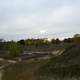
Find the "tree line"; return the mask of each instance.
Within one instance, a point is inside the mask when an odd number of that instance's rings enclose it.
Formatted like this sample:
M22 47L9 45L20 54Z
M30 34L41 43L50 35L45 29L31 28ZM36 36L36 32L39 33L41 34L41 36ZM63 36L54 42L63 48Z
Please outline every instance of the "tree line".
M45 39L34 39L20 40L17 42L22 45L32 46L30 45L38 46L47 45L54 44L67 43L80 43L80 34L76 34L71 38L66 38L63 40L58 39L60 38L54 39L50 40L52 41L48 41L48 39L43 38Z
M2 39L0 39L0 56L6 58L13 58L18 56L23 52L24 46L28 46L26 47L31 46L35 47L34 46L38 47L47 46L49 47L51 45L55 45L53 44L58 45L61 43L78 43L79 45L80 41L80 34L75 34L74 37L70 38L67 38L63 40L58 39L60 38L54 39L53 39L50 41L49 41L46 39L28 39L24 40L24 39L17 41L6 41Z

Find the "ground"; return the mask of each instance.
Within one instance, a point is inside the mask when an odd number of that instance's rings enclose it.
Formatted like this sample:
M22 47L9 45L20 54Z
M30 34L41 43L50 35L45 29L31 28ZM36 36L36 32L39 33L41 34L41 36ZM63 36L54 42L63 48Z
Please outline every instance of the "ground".
M9 66L4 69L4 72L2 80L37 80L37 75L36 77L37 73L37 72L40 67L48 62L48 60L39 60L39 61L35 59L35 61L33 58L32 60L28 60L23 62L17 63Z

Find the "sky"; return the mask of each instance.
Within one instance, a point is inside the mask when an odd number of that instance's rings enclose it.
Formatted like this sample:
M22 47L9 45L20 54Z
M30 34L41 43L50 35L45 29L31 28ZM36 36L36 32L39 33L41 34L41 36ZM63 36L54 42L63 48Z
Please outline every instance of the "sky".
M6 40L16 40L30 38L55 38L60 37L58 38L70 37L75 34L78 33L80 33L80 0L0 0L0 38L2 38Z

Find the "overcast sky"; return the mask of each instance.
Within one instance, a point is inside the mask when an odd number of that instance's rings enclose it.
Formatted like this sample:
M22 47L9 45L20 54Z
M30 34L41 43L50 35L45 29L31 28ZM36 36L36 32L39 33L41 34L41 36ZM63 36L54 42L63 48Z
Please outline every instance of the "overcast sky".
M12 39L14 40L28 38L34 37L32 38L41 37L61 37L59 38L71 36L76 33L80 33L80 0L0 0L0 38L2 38L8 40L12 40Z

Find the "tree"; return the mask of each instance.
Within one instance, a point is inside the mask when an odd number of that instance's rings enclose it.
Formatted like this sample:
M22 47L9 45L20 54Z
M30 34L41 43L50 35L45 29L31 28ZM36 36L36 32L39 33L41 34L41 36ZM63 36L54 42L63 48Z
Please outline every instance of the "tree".
M80 43L80 34L75 34L73 38L74 42L76 43Z
M76 34L75 33L74 38L80 37L80 34Z
M66 43L72 43L73 42L73 38L66 38L68 39L64 39L63 42Z
M61 42L58 38L56 39L52 39L51 42L53 44L59 44Z
M7 48L8 52L7 55L9 58L13 58L19 56L20 53L21 55L21 50L19 45L18 44L14 42L11 42L7 44Z
M55 44L56 40L55 42L55 39L52 39L51 42L53 44Z
M56 44L59 44L61 41L57 38L55 41Z
M25 40L21 40L17 42L20 43L18 44L25 45Z

